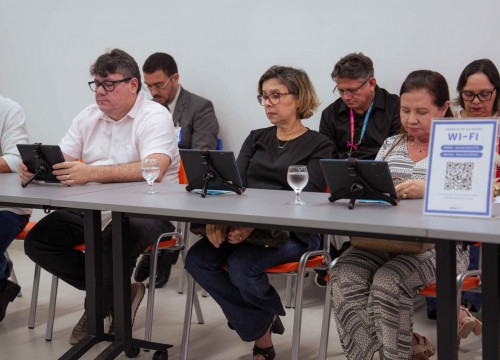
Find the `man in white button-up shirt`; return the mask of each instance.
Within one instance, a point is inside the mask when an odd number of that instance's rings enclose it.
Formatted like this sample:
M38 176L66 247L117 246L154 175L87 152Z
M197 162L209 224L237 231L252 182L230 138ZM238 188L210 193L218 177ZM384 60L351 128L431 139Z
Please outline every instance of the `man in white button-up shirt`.
M96 104L90 105L75 117L69 130L59 143L66 161L55 165L53 173L65 185L85 184L89 182L119 182L142 181L141 160L147 158L159 159L160 173L156 181L178 182L179 155L174 126L169 113L163 106L147 99L141 94L141 75L137 64L131 56L122 50L115 49L100 56L89 71L95 79L88 84L95 93ZM83 215L77 212L58 210L43 218L30 232L25 242L25 252L35 263L78 289L85 290L85 265L84 254L72 248L84 242L83 233ZM174 229L168 221L130 218L129 236L131 251L130 267L133 268L140 253L155 241L159 234ZM111 235L110 214L103 211L102 222L104 305L104 314L112 316L112 298ZM132 286L132 314L133 318L144 294L144 284L135 282ZM70 343L74 344L86 335L86 316L85 312L71 334ZM23 179L30 175L25 166L21 165ZM109 332L115 331L112 324Z
M24 228L28 221L31 213L31 209L0 207L0 321L2 321L5 315L7 305L16 298L20 290L20 286L8 279L10 275L12 263L7 261L5 252L18 233ZM9 173L17 171L18 166L21 161L16 145L20 143L28 143L28 134L25 125L25 118L24 113L19 105L10 99L0 96L0 173Z

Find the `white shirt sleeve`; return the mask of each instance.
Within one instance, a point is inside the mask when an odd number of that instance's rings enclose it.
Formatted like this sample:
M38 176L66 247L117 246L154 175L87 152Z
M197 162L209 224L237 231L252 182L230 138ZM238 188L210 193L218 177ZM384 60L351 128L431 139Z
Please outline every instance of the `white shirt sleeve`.
M27 129L26 129L24 112L18 104L8 99L0 97L0 155L6 162L12 172L17 172L21 159L16 144L25 144L29 142Z

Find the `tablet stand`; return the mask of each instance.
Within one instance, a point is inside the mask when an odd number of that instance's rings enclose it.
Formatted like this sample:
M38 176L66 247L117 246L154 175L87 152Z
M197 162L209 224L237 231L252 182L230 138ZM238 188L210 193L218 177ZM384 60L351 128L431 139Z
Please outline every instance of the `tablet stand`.
M202 177L203 183L201 191L201 197L205 198L207 194L209 188L209 184L213 182L219 181L225 189L232 191L240 195L243 193L244 189L241 188L228 181L220 176L213 166L209 156L208 152L204 152L200 155L201 159L201 165L206 168L204 172ZM186 187L186 191L191 191L195 188L189 183Z
M344 197L350 199L348 206L351 211L354 207L356 200L366 198L366 195L370 195L369 198L373 200L379 200L387 202L393 205L397 205L398 201L390 196L371 187L360 174L358 167L357 159L353 158L350 158L346 160L349 164L347 170L348 176L354 178L354 179L349 187L344 189L329 197L329 201L333 202Z
M44 157L41 150L41 143L34 143L33 146L34 157L37 164L35 173L30 177L26 181L22 182L22 187L24 188L28 186L32 181L38 179L39 177L47 175L50 171L50 166Z

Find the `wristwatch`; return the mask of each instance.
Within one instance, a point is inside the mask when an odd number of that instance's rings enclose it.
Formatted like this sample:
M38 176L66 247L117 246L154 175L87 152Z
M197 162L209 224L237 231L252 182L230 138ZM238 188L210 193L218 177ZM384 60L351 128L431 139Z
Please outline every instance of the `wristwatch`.
M495 197L500 196L500 182L498 183L496 183L494 189L494 195Z

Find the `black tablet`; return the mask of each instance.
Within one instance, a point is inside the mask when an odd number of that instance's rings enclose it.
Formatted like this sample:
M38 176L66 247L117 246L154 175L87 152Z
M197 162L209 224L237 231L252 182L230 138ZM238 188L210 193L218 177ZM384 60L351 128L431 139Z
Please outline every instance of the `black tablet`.
M393 205L397 205L398 198L387 162L383 161L365 160L351 159L324 159L320 161L321 166L330 192L329 200L333 202L339 199L350 199L349 208L352 209L357 199L368 200L378 200L387 202Z
M27 186L32 180L36 180L56 183L60 181L52 173L52 166L55 164L60 163L65 161L62 151L58 145L43 145L40 143L33 144L16 144L24 164L28 167L28 170L36 176L23 183L23 187Z
M195 189L202 189L201 196L204 198L209 190L226 190L235 192L238 194L242 194L244 190L235 159L233 151L212 150L180 149L180 155L186 174L188 181L187 191L191 191Z

